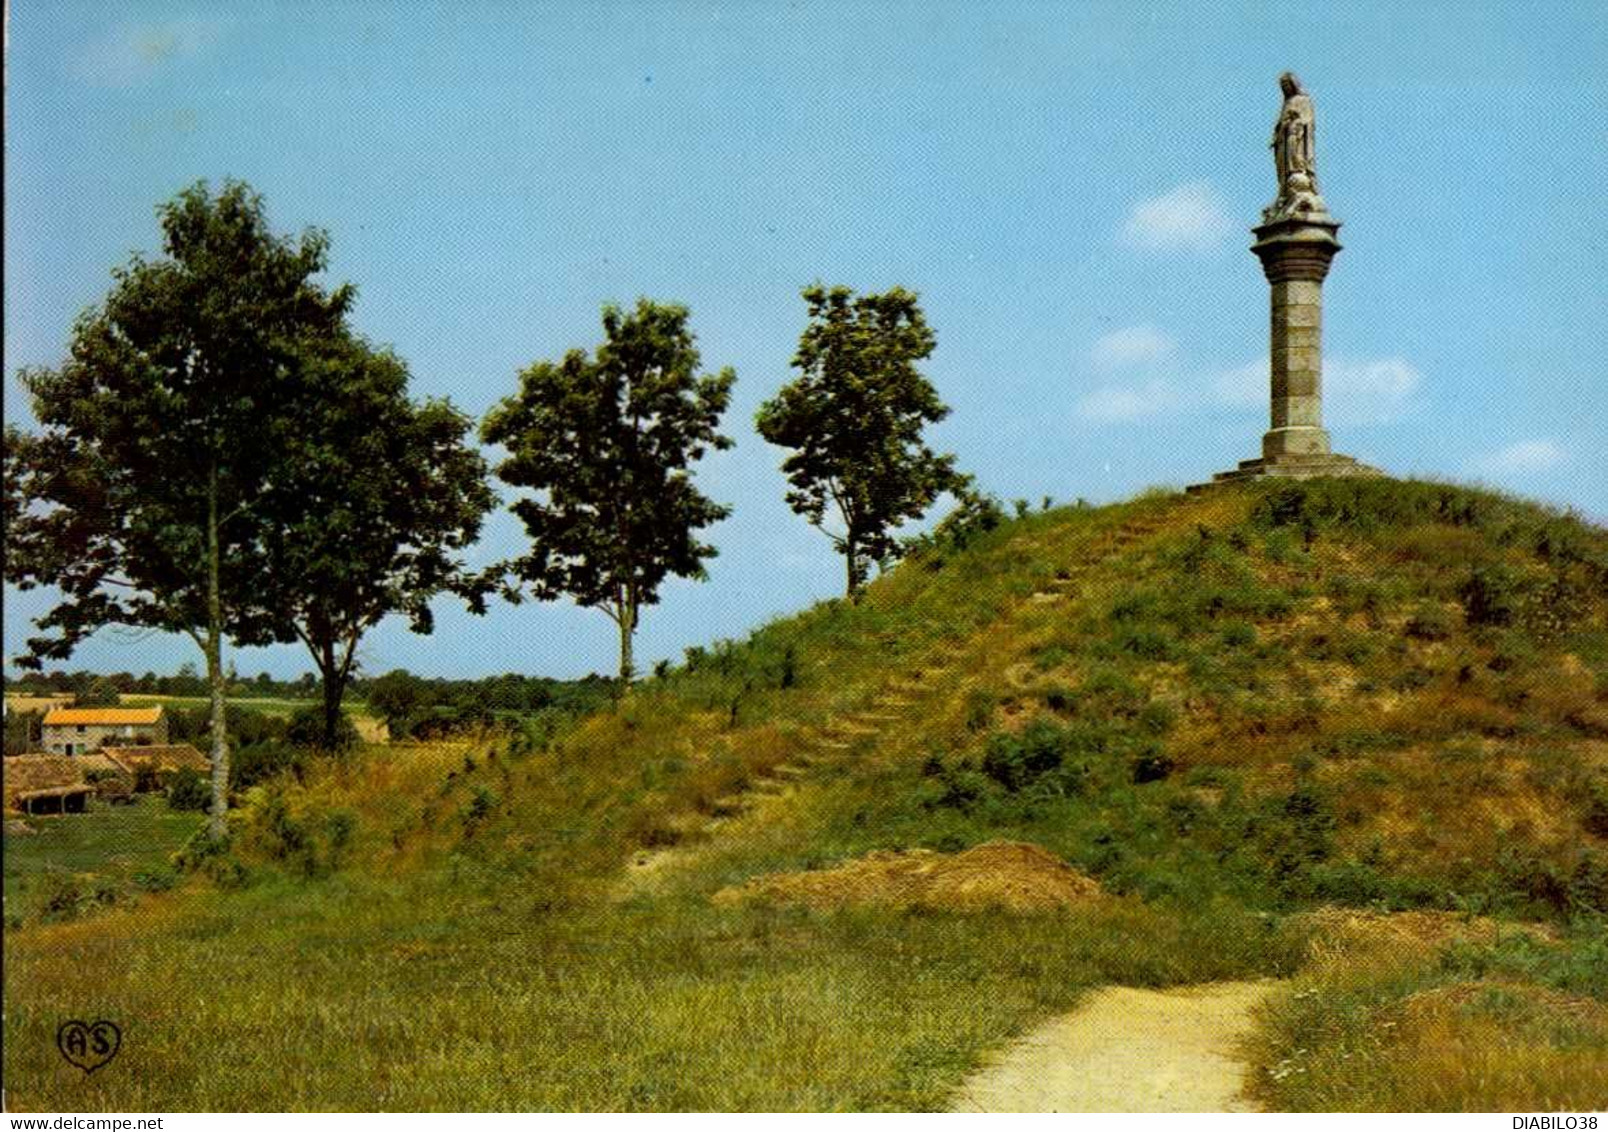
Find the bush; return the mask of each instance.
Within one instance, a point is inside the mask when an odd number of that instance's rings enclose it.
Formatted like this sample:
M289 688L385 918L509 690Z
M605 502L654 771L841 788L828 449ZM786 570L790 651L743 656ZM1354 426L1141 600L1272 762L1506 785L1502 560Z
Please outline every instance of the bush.
M239 889L249 883L250 875L244 865L234 856L230 839L214 840L204 828L197 830L170 859L173 866L179 873L198 873L207 877L224 889Z
M951 769L940 764L931 776L935 780L924 803L929 808L949 808L968 812L983 798L990 786L990 781L964 762L959 768Z
M281 783L270 783L254 800L254 805L246 811L246 824L243 834L248 844L274 861L283 862L306 877L323 876L337 868L357 828L357 816L345 809L324 811L303 804L293 807L291 798Z
M1608 782L1594 781L1588 785L1588 792L1582 820L1582 827L1590 834L1608 840Z
M994 714L998 704L998 697L991 691L984 689L973 689L967 693L965 704L965 725L967 729L974 732L984 730L992 723Z
M210 801L210 784L205 776L192 768L186 767L176 772L170 780L167 790L167 804L174 811L205 811Z
M166 892L179 882L178 875L171 869L162 869L142 869L133 875L134 887L143 892Z
M76 915L86 895L78 877L64 869L52 868L44 874L44 889L40 903L41 914L47 919L66 919Z
M1016 793L1041 783L1058 793L1081 793L1087 767L1068 765L1070 759L1082 750L1076 732L1041 718L1032 723L1018 735L996 733L990 737L982 761L982 773L1009 793Z
M1500 567L1477 567L1458 590L1467 622L1474 626L1502 626L1512 623L1517 600L1516 582L1511 572Z
M318 750L334 753L349 751L358 745L360 737L356 727L349 715L343 710L338 714L335 735L332 742L326 742L324 734L324 714L321 706L311 705L299 709L292 715L285 731L285 740L291 745L309 750Z
M936 567L942 564L943 551L963 551L978 538L999 527L1006 517L1004 508L998 498L966 488L957 493L958 505L936 525L931 534L914 536L901 541L901 552L906 555L927 558L929 566Z
M1169 776L1176 767L1176 763L1158 746L1152 746L1142 751L1133 758L1131 764L1131 778L1136 785L1163 780Z
M1257 632L1255 626L1245 621L1233 621L1224 626L1219 638L1224 649L1242 649L1254 646L1257 641Z
M286 742L267 741L240 748L233 756L231 762L231 781L235 789L244 790L287 772L300 779L305 769L305 756L302 751Z
M1451 620L1442 608L1432 605L1425 605L1417 610L1407 621L1404 628L1407 636L1420 640L1434 642L1447 640L1452 632Z
M470 799L463 808L460 816L467 831L472 831L491 815L500 801L499 796L487 786L477 785L473 789Z

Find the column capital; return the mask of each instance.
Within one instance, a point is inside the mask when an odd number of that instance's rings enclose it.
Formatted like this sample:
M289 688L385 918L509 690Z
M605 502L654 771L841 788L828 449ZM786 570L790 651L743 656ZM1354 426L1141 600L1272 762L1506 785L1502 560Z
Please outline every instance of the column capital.
M1336 236L1342 222L1335 220L1284 218L1251 229L1257 240L1251 248L1261 261L1267 280L1272 283L1294 280L1320 282L1326 277L1333 256L1343 248Z

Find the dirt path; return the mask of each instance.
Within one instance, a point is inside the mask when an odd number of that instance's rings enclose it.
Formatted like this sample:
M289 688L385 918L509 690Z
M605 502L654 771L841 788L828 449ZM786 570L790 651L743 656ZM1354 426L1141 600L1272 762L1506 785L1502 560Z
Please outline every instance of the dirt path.
M1246 1068L1235 1049L1251 1028L1251 1012L1277 985L1266 982L1218 983L1162 991L1112 987L1096 991L1076 1011L1051 1021L1017 1041L962 1086L952 1107L957 1111L1174 1112L1180 1111L1235 1112L1255 1110L1240 1094Z

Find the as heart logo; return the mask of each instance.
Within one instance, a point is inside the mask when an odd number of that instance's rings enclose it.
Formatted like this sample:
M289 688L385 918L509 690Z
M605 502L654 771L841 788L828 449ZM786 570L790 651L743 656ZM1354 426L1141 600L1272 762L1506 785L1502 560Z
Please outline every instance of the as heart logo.
M59 1050L67 1061L88 1074L110 1062L118 1052L121 1042L121 1031L115 1023L105 1020L88 1023L77 1020L68 1020L58 1030L57 1042Z

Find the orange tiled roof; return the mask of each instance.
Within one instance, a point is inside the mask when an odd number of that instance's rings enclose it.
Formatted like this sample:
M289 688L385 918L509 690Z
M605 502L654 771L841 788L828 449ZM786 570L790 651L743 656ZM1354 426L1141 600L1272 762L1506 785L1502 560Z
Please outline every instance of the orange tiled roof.
M146 708L109 708L55 709L48 712L43 719L43 726L70 725L116 726L121 725L148 725L158 723L163 709L159 706Z

